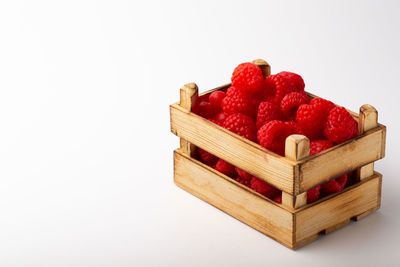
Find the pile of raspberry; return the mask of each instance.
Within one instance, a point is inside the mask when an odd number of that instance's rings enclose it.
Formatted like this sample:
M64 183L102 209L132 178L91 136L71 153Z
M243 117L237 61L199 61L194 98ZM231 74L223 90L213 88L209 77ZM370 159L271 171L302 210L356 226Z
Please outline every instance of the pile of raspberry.
M305 84L301 76L291 72L283 71L265 78L260 68L252 63L242 63L234 69L231 79L231 85L226 91L222 90L201 96L192 107L193 112L241 136L257 143L274 153L284 156L286 138L293 134L302 134L310 139L310 155L315 154L354 137L358 135L358 123L345 108L336 106L330 101L320 98L311 99L304 91ZM281 191L261 180L247 173L203 150L198 147L197 152L198 159L228 176L279 203L281 202ZM311 203L328 194L339 192L347 185L353 182L349 178L350 174L345 174L307 191L307 202Z

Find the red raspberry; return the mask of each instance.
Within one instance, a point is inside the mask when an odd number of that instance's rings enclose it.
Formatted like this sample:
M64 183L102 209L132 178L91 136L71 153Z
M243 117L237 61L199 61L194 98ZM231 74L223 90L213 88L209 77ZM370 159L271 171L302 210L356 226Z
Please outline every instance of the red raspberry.
M304 91L305 85L304 81L301 76L295 73L284 71L283 71L279 73L281 75L288 79L288 80L296 86L298 92Z
M225 92L221 91L214 91L216 92L211 93L209 97L209 101L213 108L217 110L221 110L221 103L224 98L225 98L226 94Z
M226 96L222 101L221 105L224 112L230 115L231 114L238 113L242 113L250 115L251 111L251 103L250 98L243 93L243 92L238 89L234 87L230 87L227 92Z
M256 128L253 119L245 115L240 113L230 115L228 118L227 117L223 124L223 127L239 135L252 141L256 141Z
M235 167L232 165L221 159L219 159L216 165L216 170L230 177L233 177L235 173Z
M314 98L308 103L311 105L321 105L323 107L322 109L327 116L332 108L333 109L335 106L336 105L332 102L328 100L321 98Z
M301 133L308 137L311 140L322 139L323 135L323 127L325 119L326 118L324 114L323 108L321 105L317 105L303 104L298 109L296 115L296 120L301 130Z
M284 122L275 120L269 122L260 128L257 133L257 138L261 146L262 146L280 155L284 156L285 144L285 140L289 135L294 134L295 130L289 125Z
M205 95L201 95L198 97L198 101L199 103L205 101L205 102L209 102L209 98L210 94L203 94Z
M310 100L308 96L303 91L301 92L293 92L285 95L280 104L280 107L284 115L286 116L287 120L295 120L297 110L301 104L307 104Z
M280 204L282 203L282 194L279 195L273 198L274 201Z
M200 148L198 148L198 153L201 159L204 163L208 165L212 165L217 163L218 159L217 157L204 150Z
M345 174L335 179L329 181L323 184L322 185L322 189L324 192L324 193L328 194L342 191L345 186L347 182L347 174Z
M310 142L310 155L313 155L320 152L333 146L332 142L328 140L315 140Z
M335 107L330 111L325 124L324 129L324 133L325 137L335 143L341 143L358 135L358 123L346 109L342 107Z
M256 94L263 88L264 84L264 78L261 69L256 65L252 63L242 63L236 67L232 75L231 82L232 80L232 86L237 88L250 95Z
M264 125L270 121L275 120L279 120L283 119L283 115L281 111L277 105L273 103L269 102L261 102L258 108L257 118L256 125L257 129L259 129Z
M235 169L237 173L241 178L249 180L252 178L252 175L244 171L243 170L236 167L235 168Z
M203 101L199 103L199 115L203 117L208 119L211 118L215 117L217 113L216 113L217 111L209 102Z
M287 75L285 71L277 74L268 76L265 80L264 91L264 96L267 101L273 102L279 105L284 96L289 93L294 92L299 92L304 90L304 86L302 90L300 85L298 85L298 79L293 77L295 76Z
M321 185L318 185L318 186L311 189L312 190L307 191L307 202L308 204L314 202L318 200L319 198L321 187Z
M246 179L239 176L238 175L235 179L236 181L248 187L250 187L250 183L251 179Z
M251 188L257 192L269 198L273 198L279 194L281 192L278 189L259 179L253 176L250 183L251 184Z
M217 120L218 124L222 125L225 120L228 116L225 112L220 112L216 117L216 122Z
M296 122L292 121L286 121L285 124L286 124L294 130L294 133L292 134L301 134L301 130L299 126L298 126Z

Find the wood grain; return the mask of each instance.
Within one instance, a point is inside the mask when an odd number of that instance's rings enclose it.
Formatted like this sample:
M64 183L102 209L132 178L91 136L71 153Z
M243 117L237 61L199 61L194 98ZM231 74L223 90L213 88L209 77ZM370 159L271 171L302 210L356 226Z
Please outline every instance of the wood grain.
M294 170L296 163L290 160L269 151L259 145L221 127L195 114L188 112L178 105L174 104L170 106L171 118L171 131L180 137L197 146L209 152L243 170L265 181L286 192L290 193L294 193Z
M271 203L251 192L247 191L240 187L229 178L226 179L213 169L189 157L177 149L174 154L174 180L177 185L192 194L218 208L248 225L280 242L289 248L293 248L292 228L293 230L293 214L275 204Z
M381 175L376 172L373 176L361 182L355 187L340 194L339 194L332 198L307 207L296 212L295 225L296 230L295 235L295 243L305 243L301 240L305 240L326 229L332 229L349 219L372 209L376 209L380 205Z
M383 158L384 154L382 149L386 130L384 126L379 125L379 126L360 135L355 138L335 146L320 153L307 158L302 162L299 163L300 173L300 192L304 192L317 185L348 172L354 170L359 167Z

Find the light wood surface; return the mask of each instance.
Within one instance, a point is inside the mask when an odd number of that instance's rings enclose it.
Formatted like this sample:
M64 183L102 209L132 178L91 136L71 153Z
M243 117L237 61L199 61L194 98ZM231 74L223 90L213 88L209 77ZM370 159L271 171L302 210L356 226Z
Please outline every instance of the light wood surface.
M310 142L308 138L303 135L292 135L287 137L285 143L285 157L295 161L298 161L310 155ZM297 194L290 194L282 191L282 205L287 206L285 207L296 209L306 205L307 201L307 193L305 192L301 194L295 195ZM299 172L297 167L294 174L294 191L297 193L299 184Z
M174 182L183 189L225 212L257 230L271 237L289 248L296 249L317 239L320 233L328 234L348 224L351 219L358 220L368 215L380 207L381 183L381 175L377 173L370 177L340 192L319 200L315 203L309 204L295 210L286 209L283 205L279 205L231 179L212 168L192 158L179 149L174 152Z
M220 209L255 229L269 236L283 244L291 248L293 247L293 215L288 211L279 207L279 205L269 202L255 194L249 190L245 190L239 186L232 180L221 175L217 172L200 162L190 158L177 149L174 154L174 180L177 185L192 194Z
M362 106L361 105L360 109L358 125L359 127L359 133L361 134L378 126L377 119L378 121L378 115L377 111L373 106L366 104ZM373 162L361 167L357 170L358 173L358 177L362 180L374 174L374 164Z
M174 104L170 106L171 118L171 131L180 137L195 145L240 168L280 189L292 194L294 189L293 184L294 170L296 163L290 160L269 151L257 144L219 126L195 114L188 112L178 105Z
M369 131L341 144L337 145L318 154L309 157L303 160L305 161L299 163L300 173L300 192L304 192L317 185L327 181L350 171L354 170L359 167L377 160L383 158L384 154L384 147L383 143L386 130L385 126L379 126Z

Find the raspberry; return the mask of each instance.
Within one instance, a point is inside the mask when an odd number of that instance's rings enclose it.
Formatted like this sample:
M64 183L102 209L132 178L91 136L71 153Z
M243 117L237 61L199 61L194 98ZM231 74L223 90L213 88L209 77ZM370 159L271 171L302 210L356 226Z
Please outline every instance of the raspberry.
M318 186L311 189L312 190L307 191L307 202L308 204L314 202L318 200L319 198L321 187L321 185L318 185Z
M242 63L236 67L231 77L232 85L233 86L250 95L256 94L263 88L264 84L264 78L261 69L256 65L252 63Z
M273 103L269 102L261 102L258 108L258 110L256 124L257 129L259 129L264 125L270 121L273 120L280 120L284 117L281 111L277 105Z
M233 177L235 173L235 167L232 165L221 159L219 159L216 165L216 170L228 176Z
M279 105L284 96L289 93L294 92L299 92L304 90L304 86L301 90L301 84L296 84L299 83L298 79L291 75L288 75L287 72L282 72L277 74L268 76L265 80L264 91L264 95L267 101L273 102Z
M235 168L236 171L239 176L240 177L244 179L250 180L252 177L252 175L236 167Z
M230 115L228 118L227 117L223 124L223 127L239 135L252 141L256 141L256 128L253 119L245 115L240 113Z
M209 101L213 108L217 110L221 110L221 103L224 98L225 98L226 94L225 92L221 91L216 91L212 93L211 93L209 97Z
M282 203L282 194L279 195L273 198L274 201L280 204Z
M246 179L239 176L238 175L235 179L236 181L248 187L250 187L250 183L251 179Z
M328 140L315 140L310 142L310 155L313 155L320 152L333 146L332 142Z
M204 163L208 165L212 165L217 163L218 159L217 157L204 150L200 148L198 148L198 153L201 159Z
M286 121L285 124L286 124L293 129L294 133L292 134L301 134L301 130L297 123L293 121Z
M230 87L225 97L222 101L221 106L224 112L230 115L231 114L238 113L242 113L250 115L251 111L250 109L251 105L250 98L247 96L241 91L235 87Z
M273 198L279 194L281 192L278 189L259 179L253 176L250 182L251 186L252 189L261 194L269 198Z
M209 98L210 94L203 94L205 95L201 95L198 97L198 101L199 103L205 101L205 102L209 102Z
M342 191L345 186L347 182L347 174L345 174L335 179L329 181L323 184L322 185L322 189L324 192L325 193L330 194L328 193L333 193Z
M281 71L283 72L278 73L288 79L290 82L294 84L297 89L298 92L304 91L305 85L304 81L301 76L295 73L285 71Z
M257 133L257 138L261 146L262 146L280 155L284 156L285 144L285 140L289 135L294 134L295 130L289 125L284 122L275 120L269 122L260 128Z
M335 107L330 111L325 124L324 129L324 133L325 137L335 143L341 143L358 135L358 124L351 115L345 108L341 107Z
M322 112L326 118L331 110L335 107L335 104L332 102L328 100L321 98L315 98L311 100L309 104L312 105L318 105L320 109L320 112Z
M213 117L215 116L217 111L209 102L203 101L199 103L199 115L203 117L208 119Z
M323 111L323 107L319 105L302 104L298 109L296 115L296 120L301 130L301 133L307 136L311 140L322 139L323 135L323 127L325 119L326 118Z
M218 124L222 125L225 120L228 116L225 112L220 112L216 117L216 122L217 120Z
M286 116L287 120L294 120L296 116L297 108L298 110L299 106L303 104L307 104L310 100L308 96L303 91L301 92L293 92L285 95L280 104L280 107L284 115Z

